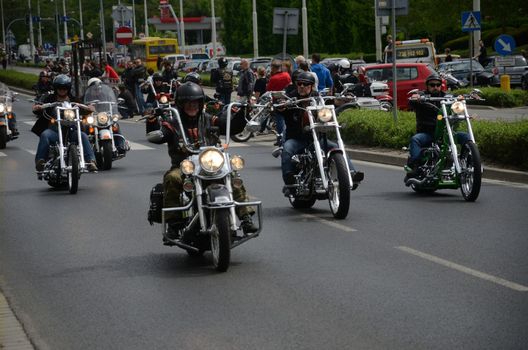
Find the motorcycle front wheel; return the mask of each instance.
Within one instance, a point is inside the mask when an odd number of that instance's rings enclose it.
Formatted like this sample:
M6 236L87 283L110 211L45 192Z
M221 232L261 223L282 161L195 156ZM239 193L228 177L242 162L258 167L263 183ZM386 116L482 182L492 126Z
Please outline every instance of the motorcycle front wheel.
M68 172L68 189L70 194L76 194L78 189L78 184L80 175L79 156L77 150L77 146L74 144L70 144L67 154L67 166L70 168Z
M110 170L112 167L112 156L113 154L112 145L111 141L107 140L103 142L102 143L102 148L101 146L102 151L102 155L103 159L102 160L103 170Z
M345 159L341 153L333 153L328 160L328 167L329 195L328 195L331 212L336 219L344 219L348 214L350 203L350 183Z
M236 142L246 142L251 138L253 137L253 133L245 129L240 133L235 135L232 135L231 138Z
M461 168L460 179L460 186L461 192L465 200L472 202L478 198L481 186L482 174L482 168L480 154L478 148L474 142L470 141L463 145L459 158Z
M230 239L230 229L229 220L230 214L228 209L220 209L215 211L213 219L214 221L215 229L211 233L211 249L213 260L213 264L217 271L224 272L228 269L230 261L230 250L231 246Z
M7 140L7 130L6 126L1 126L0 129L0 149L4 149L6 148Z

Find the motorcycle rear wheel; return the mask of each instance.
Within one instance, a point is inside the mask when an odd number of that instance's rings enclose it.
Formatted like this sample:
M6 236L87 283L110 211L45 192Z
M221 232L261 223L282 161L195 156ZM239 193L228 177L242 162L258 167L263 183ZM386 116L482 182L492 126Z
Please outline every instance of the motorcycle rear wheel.
M102 143L102 160L103 170L110 170L112 167L112 154L113 156L112 143L108 140L103 142Z
M213 221L214 219L215 229L211 233L211 249L213 260L213 264L217 271L224 272L228 269L230 262L230 251L231 247L230 236L230 229L229 220L230 214L228 209L220 209L215 211Z
M333 153L328 160L328 166L329 196L328 196L330 208L334 217L337 219L344 219L348 214L350 203L350 189L351 187L346 165L346 161L342 154L338 153Z
M67 165L72 168L68 172L68 189L70 194L76 194L78 189L78 184L80 175L79 156L76 145L71 143L68 148L67 159Z
M7 130L6 126L1 126L0 129L0 149L4 149L6 148L7 140Z
M241 133L234 135L231 136L232 139L236 142L246 142L254 136L253 133L244 129Z
M472 202L478 198L481 186L482 174L482 169L480 153L476 144L470 141L463 145L459 158L461 168L460 181L460 190L465 200Z

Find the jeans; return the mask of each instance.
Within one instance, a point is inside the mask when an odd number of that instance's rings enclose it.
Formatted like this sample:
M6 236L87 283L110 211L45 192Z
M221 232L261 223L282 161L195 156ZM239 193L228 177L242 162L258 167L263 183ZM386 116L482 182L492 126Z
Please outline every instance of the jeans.
M285 124L284 115L276 112L272 115L275 119L276 126L276 130L279 135L285 136L284 132L285 128Z
M222 91L224 92L219 92L219 98L222 103L224 103L224 105L228 105L231 101L231 91Z
M293 155L302 153L312 140L304 139L287 139L283 144L283 149L281 155L281 166L283 179L285 183L287 178L289 174L296 173L295 165L292 163L292 159ZM337 143L327 140L327 144L325 148L324 142L320 140L320 144L325 153L330 150L338 147ZM349 157L345 154L344 156L348 163L350 171L355 171L353 164Z
M432 139L433 139L431 135L426 133L417 133L411 138L410 147L410 153L409 164L417 161L420 159L421 149L430 146L432 143ZM457 132L454 134L455 142L459 144L463 145L470 140L469 134L464 132Z
M139 114L143 114L143 112L145 108L145 104L144 99L143 92L141 91L140 84L136 84L135 87L135 93L136 101L138 106L138 110Z
M58 143L59 139L58 132L51 129L47 129L41 133L39 142L36 153L35 160L37 161L41 159L47 160L49 155L49 147L53 144ZM92 148L89 142L88 136L83 132L81 132L82 145L83 147L85 162L95 161L95 156ZM74 132L69 134L71 140L76 139L77 134Z

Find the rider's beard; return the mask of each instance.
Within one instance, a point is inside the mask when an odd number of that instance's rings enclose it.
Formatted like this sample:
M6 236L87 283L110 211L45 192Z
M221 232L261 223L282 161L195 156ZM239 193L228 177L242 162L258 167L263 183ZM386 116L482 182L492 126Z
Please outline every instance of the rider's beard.
M441 90L437 89L434 89L431 93L430 91L430 95L433 97L440 97L441 95Z

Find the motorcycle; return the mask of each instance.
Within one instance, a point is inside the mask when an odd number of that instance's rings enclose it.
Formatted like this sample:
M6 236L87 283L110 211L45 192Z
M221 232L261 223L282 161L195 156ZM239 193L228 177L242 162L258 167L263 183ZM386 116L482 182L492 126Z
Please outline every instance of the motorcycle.
M80 103L68 102L55 102L42 104L44 111L44 117L57 125L58 139L58 144L54 144L50 145L49 154L49 158L44 165L43 171L36 173L39 180L47 181L50 186L57 188L67 187L71 195L77 193L79 181L82 173L88 172L84 158L83 147L81 140L81 120L79 111L79 107L87 108L88 107ZM55 115L50 115L45 112L49 108L54 108ZM69 137L76 134L76 138Z
M440 70L439 73L440 77L446 81L446 86L449 91L458 89L466 87L468 85L468 81L466 80L460 80L458 79L453 75L451 70Z
M187 139L178 111L174 108L170 108L171 115L177 123L184 147L191 156L181 162L180 167L183 177L182 207L163 208L163 193L162 184L156 185L151 193L151 205L149 211L149 219L151 223L158 222L162 224L162 234L165 240L185 250L192 256L200 256L206 251L212 251L213 264L217 271L223 272L228 269L230 262L230 253L231 249L249 240L258 236L262 228L261 201L247 202L238 202L233 199L233 191L232 186L242 186L242 181L238 172L244 168L244 160L238 155L231 156L227 151L230 134L231 108L235 103L228 105L228 114L225 143L214 146L201 146L197 149L191 145ZM240 206L253 206L257 207L258 229L254 234L243 235L235 213L235 208ZM181 230L180 239L172 239L167 236L167 223L164 215L169 212L183 212L186 219L185 225Z
M335 108L335 113L338 115L344 111L350 109L358 109L381 110L385 110L381 103L377 99L370 97L359 97L354 94L354 89L356 84L350 83L344 83L342 91L335 94L335 98L326 102L329 103L334 104ZM321 94L325 96L329 89L324 89Z
M479 150L472 130L470 118L467 110L466 101L471 99L482 100L479 95L480 91L476 89L469 94L463 95L464 99L460 99L455 96L449 95L442 97L431 97L427 95L420 96L419 100L439 112L434 137L431 146L422 149L420 165L416 169L414 177L406 177L405 185L420 193L431 193L441 189L460 189L465 200L472 202L478 198L481 186L482 172L482 165ZM465 121L470 140L463 145L459 153L455 140L455 131L458 126ZM441 105L440 109L430 102L439 101ZM409 91L409 95L419 93L417 89Z
M328 200L332 214L337 219L344 219L348 214L350 203L350 194L353 184L344 144L340 136L339 125L334 106L325 102L335 97L331 96L322 97L320 96L294 100L283 93L284 103L276 104L273 108L294 108L306 111L309 123L305 129L311 133L311 143L305 149L303 153L292 156L292 160L296 165L295 184L284 187L284 193L294 208L311 208L317 200ZM328 133L334 134L337 139L337 147L324 152L328 147ZM303 107L304 103L308 103L308 107Z
M131 149L128 142L120 132L120 128L118 121L120 118L117 100L113 89L105 84L93 84L85 90L84 104L92 104L96 107L94 113L85 118L86 125L85 129L95 154L98 168L105 170L111 169L113 162L126 156L126 152Z
M13 110L13 103L16 99L15 100L16 93L12 92L5 84L0 82L0 149L5 149L7 142L14 140L18 138L18 135L14 132L17 130L12 130L10 125L15 117Z
M152 82L148 81L144 82L142 86L148 86L148 89L154 94L155 98L154 106L146 109L144 113L144 116L138 119L137 122L144 120L146 120L146 132L147 134L153 131L160 130L162 121L170 117L170 113L168 109L170 108L172 103L175 90L173 92L173 88L175 85L176 79L174 79L169 83L164 82L163 84L166 88L168 85L168 91L164 92L157 93Z
M273 109L272 99L273 101L273 91L268 91L261 96L257 102L256 98L252 97L249 104L243 104L234 111L237 113L242 113L247 122L246 126L242 132L232 136L232 139L237 142L246 142L257 134L273 134L277 136L274 119L272 116Z

